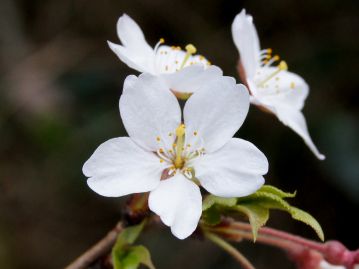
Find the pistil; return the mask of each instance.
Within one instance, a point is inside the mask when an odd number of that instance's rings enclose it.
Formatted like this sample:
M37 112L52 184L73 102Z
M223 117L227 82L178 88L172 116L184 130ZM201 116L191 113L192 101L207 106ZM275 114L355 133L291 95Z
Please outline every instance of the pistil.
M186 48L186 52L187 51L185 56L181 64L180 69L182 69L183 68L190 57L191 55L195 54L197 50L195 46L191 44L189 44L184 48Z
M174 166L178 169L184 168L183 167L184 163L184 159L182 157L182 153L184 149L185 131L185 126L186 125L182 124L176 129L176 134L177 138L175 146L176 150L176 156L174 162Z

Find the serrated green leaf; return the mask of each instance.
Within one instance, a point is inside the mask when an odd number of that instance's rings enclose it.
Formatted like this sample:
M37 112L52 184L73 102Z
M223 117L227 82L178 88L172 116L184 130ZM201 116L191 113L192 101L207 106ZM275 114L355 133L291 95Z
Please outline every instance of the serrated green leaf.
M293 218L304 223L305 223L314 229L318 236L323 242L324 240L324 233L321 227L321 226L315 218L308 213L300 209L295 207L291 207L291 214Z
M243 204L235 206L234 208L239 211L245 214L248 218L252 228L253 240L256 241L257 234L260 227L264 226L267 221L269 217L269 209L264 207L260 205L248 203L249 204Z
M285 192L281 190L280 189L270 185L264 185L257 191L262 192L264 192L273 194L278 196L282 198L292 198L296 196L296 191L293 193Z
M215 204L221 206L230 207L235 206L237 202L237 198L225 198L212 195L208 195L204 200L202 204L202 211L204 211L210 208Z
M155 269L155 268L152 262L150 254L147 248L141 245L137 246L132 246L116 251L113 255L113 259L114 269L136 269L138 268L141 263L151 269Z
M251 195L238 200L238 204L246 203L250 202L258 205L268 209L276 209L288 212L292 217L294 219L302 222L310 226L315 231L319 238L323 241L324 239L324 234L322 229L319 223L308 213L302 210L292 206L289 203L279 196L275 194L266 192L259 191Z

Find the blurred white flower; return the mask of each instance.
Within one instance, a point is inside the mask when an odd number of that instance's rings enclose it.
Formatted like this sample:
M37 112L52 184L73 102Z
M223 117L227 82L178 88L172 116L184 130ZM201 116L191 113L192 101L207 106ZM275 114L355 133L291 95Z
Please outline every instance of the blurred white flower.
M147 42L142 31L136 22L125 13L119 19L117 23L117 33L122 45L115 44L108 41L109 46L118 57L122 61L132 68L140 72L144 72L159 76L166 82L171 90L179 97L188 98L188 94L193 93L198 87L191 87L191 92L185 92L184 89L189 90L187 86L189 82L191 85L198 84L205 80L212 80L222 76L222 72L217 66L212 66L208 60L203 55L194 55L197 50L192 44L187 44L185 52L178 46L172 46L162 45L165 41L162 37L153 49Z
M196 228L202 212L202 200L199 185L214 195L225 197L239 197L249 195L261 187L264 182L263 176L268 170L267 158L251 143L233 136L243 123L249 108L249 96L245 86L236 84L234 78L224 77L210 83L203 81L201 88L189 98L184 107L182 120L182 111L176 98L168 89L166 84L158 77L148 74L143 74L138 77L131 75L126 78L123 93L120 99L120 111L123 122L129 136L111 139L100 145L83 167L83 173L89 178L87 182L91 189L103 196L116 197L134 193L149 192L149 208L158 215L165 224L171 227L172 234L181 239L188 237ZM162 175L166 175L164 180L160 180Z
M346 267L344 266L333 265L329 263L323 259L320 263L319 266L319 268L317 269L346 269Z
M291 72L287 71L287 64L281 60L277 66L272 65L279 60L279 56L276 55L272 57L272 50L268 49L260 50L260 45L258 35L251 16L246 14L244 9L235 17L232 27L232 34L234 42L240 54L239 72L241 77L245 82L249 88L251 96L251 103L261 107L275 114L284 125L288 126L298 134L317 157L320 161L326 158L320 153L314 144L309 134L304 116L301 111L304 105L304 102L308 94L309 88L305 81L299 76Z

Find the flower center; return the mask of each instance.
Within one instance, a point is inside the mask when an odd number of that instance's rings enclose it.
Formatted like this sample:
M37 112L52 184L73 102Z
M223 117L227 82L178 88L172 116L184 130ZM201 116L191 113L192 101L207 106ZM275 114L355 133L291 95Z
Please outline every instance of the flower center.
M285 61L281 61L277 67L277 69L271 73L267 75L264 79L259 82L258 85L260 87L264 87L265 83L272 79L274 77L279 73L282 71L286 71L288 68L288 67Z
M296 88L294 81L290 81L288 86L285 78L282 83L278 74L283 71L287 71L288 67L285 61L280 61L276 67L273 66L274 63L279 61L280 57L277 55L272 56L272 49L265 49L260 52L259 57L260 62L259 67L256 71L255 78L254 76L254 81L257 87L264 90L267 89L261 93L271 95L276 94L285 93Z
M154 48L155 54L155 69L160 73L171 73L176 72L188 66L196 64L202 64L205 68L211 65L211 64L204 56L200 55L194 55L197 51L196 47L192 44L187 44L184 51L178 46L170 46L164 45L165 42L163 38L161 38Z
M171 175L176 173L179 171L183 173L188 179L193 179L193 175L194 169L193 169L191 161L196 158L201 156L205 153L205 149L202 146L202 140L198 136L198 131L195 131L191 134L187 134L189 136L193 135L192 140L196 145L191 145L185 141L191 140L186 137L186 129L185 124L180 124L176 129L174 133L170 133L167 135L171 138L170 141L171 145L167 145L169 141L159 136L156 139L160 146L161 147L157 150L157 154L160 158L160 162L168 165L167 167L169 170L168 174ZM173 135L176 135L175 139L174 139Z

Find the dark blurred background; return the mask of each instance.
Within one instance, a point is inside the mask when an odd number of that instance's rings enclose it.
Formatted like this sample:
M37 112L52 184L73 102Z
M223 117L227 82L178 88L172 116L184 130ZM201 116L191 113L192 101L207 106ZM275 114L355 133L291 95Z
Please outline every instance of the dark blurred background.
M298 73L306 79L311 89L304 111L314 141L327 158L323 163L316 159L299 137L272 116L252 107L246 121L237 135L253 142L266 154L270 162L270 171L266 182L288 191L299 191L292 203L312 213L322 225L328 239L339 239L350 248L358 248L359 160L359 1L337 1L329 0L295 1L281 0L275 1L143 0L122 1L118 0L93 1L77 0L0 0L0 220L0 269L45 268L62 268L112 228L120 217L120 209L125 198L116 199L101 197L90 190L81 171L82 165L100 143L110 138L126 135L117 109L124 77L135 72L119 61L107 46L106 40L117 42L115 23L121 14L127 13L137 21L144 31L149 43L153 45L163 36L170 45L195 44L201 54L223 69L225 74L237 77L235 68L238 54L232 42L230 27L234 17L244 6L253 16L264 48L271 47L287 61L291 71ZM143 239L152 252L154 263L159 268L239 268L228 255L209 243L192 240L179 241L172 236L167 228L151 229ZM252 243L236 244L258 268L294 268L281 251ZM315 239L315 234L306 225L294 222L285 213L273 213L269 225Z

